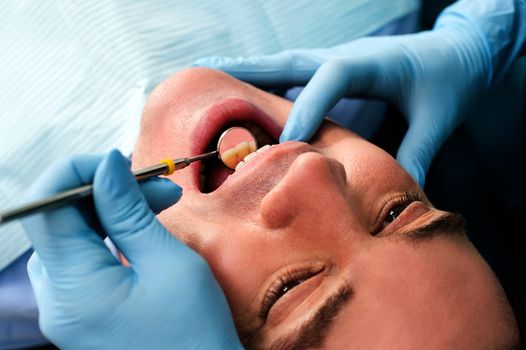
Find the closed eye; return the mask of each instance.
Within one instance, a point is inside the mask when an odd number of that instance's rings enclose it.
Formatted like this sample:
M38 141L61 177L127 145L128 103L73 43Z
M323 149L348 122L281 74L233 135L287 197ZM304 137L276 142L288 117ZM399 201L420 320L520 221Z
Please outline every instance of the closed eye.
M261 319L266 320L273 305L282 297L291 290L306 281L322 272L325 267L318 267L316 268L308 267L306 268L298 269L286 272L278 278L267 291L264 298L258 315Z
M379 233L396 220L409 205L414 202L418 201L422 201L421 196L417 193L406 192L400 196L395 197L390 199L384 207L381 213L378 221L379 221L372 233L373 235L377 235Z

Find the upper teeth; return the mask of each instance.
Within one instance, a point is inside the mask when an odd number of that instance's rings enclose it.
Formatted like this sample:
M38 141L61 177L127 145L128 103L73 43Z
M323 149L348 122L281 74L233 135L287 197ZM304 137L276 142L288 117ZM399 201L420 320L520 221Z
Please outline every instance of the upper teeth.
M244 141L229 149L225 151L221 154L221 159L226 166L232 169L249 154L256 151L256 145L255 141L248 142Z
M241 161L236 165L235 170L237 171L242 168L245 164L253 158L254 158L256 154L260 153L272 147L274 145L266 145L256 150L256 151L245 156L243 160Z

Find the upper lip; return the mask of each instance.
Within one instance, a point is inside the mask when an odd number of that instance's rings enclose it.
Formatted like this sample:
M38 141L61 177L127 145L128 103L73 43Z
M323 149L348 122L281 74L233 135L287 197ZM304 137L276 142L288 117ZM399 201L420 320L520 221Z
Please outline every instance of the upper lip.
M252 122L258 124L270 134L273 138L278 139L281 132L281 128L276 121L260 109L247 101L237 97L229 97L220 100L212 104L205 110L191 136L193 141L190 151L192 155L202 154L215 136L228 124L236 121L243 122ZM193 165L193 175L194 185L197 187L199 183L199 165Z

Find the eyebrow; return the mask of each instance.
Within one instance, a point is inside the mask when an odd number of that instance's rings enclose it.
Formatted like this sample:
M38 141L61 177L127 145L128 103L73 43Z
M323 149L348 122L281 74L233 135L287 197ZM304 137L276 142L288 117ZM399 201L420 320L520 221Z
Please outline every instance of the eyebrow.
M447 212L430 222L409 232L400 234L401 238L411 241L416 242L430 239L436 236L459 237L465 236L467 231L466 227L467 227L465 219L459 214L450 212Z
M273 350L299 350L317 348L323 345L325 339L331 326L337 317L338 313L342 310L344 305L352 298L352 288L349 282L345 282L333 295L329 296L323 304L310 319L302 324L299 328L280 338L273 343L269 348Z

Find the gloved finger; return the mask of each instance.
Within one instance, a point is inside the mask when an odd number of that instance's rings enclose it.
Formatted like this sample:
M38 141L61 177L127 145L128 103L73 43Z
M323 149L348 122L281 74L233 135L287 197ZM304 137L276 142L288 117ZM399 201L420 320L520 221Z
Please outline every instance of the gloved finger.
M263 87L288 86L294 86L306 84L326 58L322 56L309 54L307 51L294 50L296 51L286 51L273 55L250 57L245 58L241 57L234 58L224 57L208 57L197 60L193 65L206 67L221 70L239 79L249 83Z
M41 263L37 253L34 252L28 261L27 268L28 276L38 305L40 303L43 280L43 267Z
M295 101L283 131L280 137L280 142L291 141L309 141L321 125L325 116L341 98L347 95L360 94L367 94L374 83L376 75L375 70L375 65L368 60L333 60L325 63L319 68Z
M448 135L449 137L449 131L446 136L442 127L435 125L430 125L432 121L441 119L434 117L429 117L422 115L412 117L411 120L416 120L410 126L397 152L397 159L400 164L413 178L422 188L424 187L426 174L438 150Z
M156 177L139 183L139 187L149 206L152 211L157 214L169 207L178 201L182 193L182 189L177 185L167 178Z
M72 274L76 276L82 275L91 271L97 266L106 262L115 260L102 241L91 228L89 224L76 206L71 205L65 207L36 214L23 219L22 224L40 258L42 264L46 269L51 277L55 279L64 278L71 278ZM38 199L75 187L91 182L102 156L79 156L58 162L45 171L29 192L27 200Z
M151 257L159 254L169 246L175 243L181 245L158 221L148 205L122 155L117 151L113 151L106 156L97 170L94 181L94 195L96 210L106 232L113 242L126 257L134 269L146 268L155 263ZM170 192L172 197L172 204L178 200L181 193L176 190L175 183L173 188ZM173 255L178 253L172 251Z

